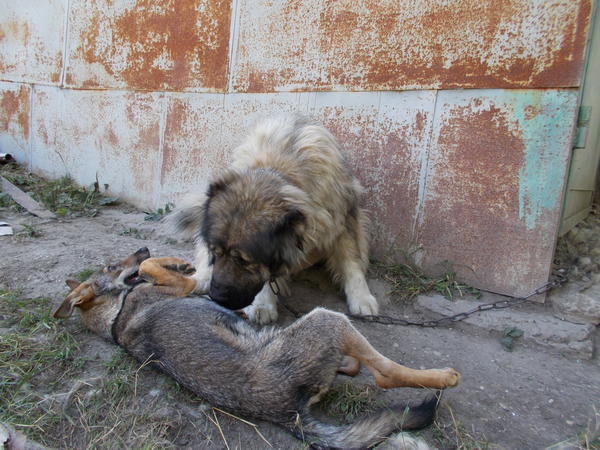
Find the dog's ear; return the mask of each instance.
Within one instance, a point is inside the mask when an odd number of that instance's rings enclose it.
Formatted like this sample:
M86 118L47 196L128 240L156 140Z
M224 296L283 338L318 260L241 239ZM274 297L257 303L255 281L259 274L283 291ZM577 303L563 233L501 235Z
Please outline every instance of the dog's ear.
M303 212L298 209L292 209L286 213L280 226L280 230L284 232L293 232L295 239L295 244L298 249L302 251L303 249L303 243L302 239L306 222L306 218Z
M301 257L304 250L304 246L303 237L305 233L304 229L306 225L306 218L303 212L295 208L293 208L287 211L272 234L272 242L276 245L278 257L274 259L277 261L276 266L271 268L272 271L279 273L286 270L285 268L295 266Z
M54 311L53 317L63 319L70 317L72 314L75 306L81 306L86 303L92 301L95 297L92 287L84 283L79 283L67 296L58 308Z
M211 183L208 187L206 194L207 199L210 199L219 193L225 191L228 186L238 175L236 172L229 170L220 175L216 180Z
M72 279L67 279L66 282L67 286L72 290L76 289L81 283L79 281Z

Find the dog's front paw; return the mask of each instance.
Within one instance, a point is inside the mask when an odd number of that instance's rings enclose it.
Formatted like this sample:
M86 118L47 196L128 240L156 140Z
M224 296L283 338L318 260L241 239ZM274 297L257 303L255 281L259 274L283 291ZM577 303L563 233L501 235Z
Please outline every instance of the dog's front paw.
M368 294L358 298L348 299L348 304L349 310L351 314L364 316L369 315L378 315L379 307L377 301L373 295Z
M164 266L164 268L172 271L181 273L185 275L190 275L196 272L196 270L194 266L188 263L183 263L179 264L168 264Z
M278 317L277 306L272 304L252 304L242 309L243 313L247 316L249 320L258 324L263 325L271 323L276 321Z

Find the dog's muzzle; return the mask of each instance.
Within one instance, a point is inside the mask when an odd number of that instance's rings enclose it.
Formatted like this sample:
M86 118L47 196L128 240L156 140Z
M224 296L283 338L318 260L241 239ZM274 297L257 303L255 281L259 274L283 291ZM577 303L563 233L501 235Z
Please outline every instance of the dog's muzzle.
M213 279L210 286L209 295L211 299L223 307L233 310L238 310L250 305L262 287L262 286L249 290L245 289L241 289L235 286L224 285L217 282Z

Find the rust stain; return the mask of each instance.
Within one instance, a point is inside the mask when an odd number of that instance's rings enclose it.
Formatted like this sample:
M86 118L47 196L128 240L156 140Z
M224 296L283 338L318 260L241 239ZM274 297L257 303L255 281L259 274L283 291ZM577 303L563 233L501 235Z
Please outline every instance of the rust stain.
M22 80L52 84L58 84L62 67L63 29L64 7L63 2L46 2L34 13L30 12L24 2L10 2L4 8L5 18L0 25L0 72L4 74L6 80L17 81Z
M24 86L20 86L18 92L5 90L2 94L2 98L0 102L0 129L5 132L9 132L14 123L17 125L26 141L29 137L30 128L29 119L29 110L30 110L28 89Z
M339 107L328 107L323 109L324 124L340 141L346 158L355 174L366 190L361 201L371 216L374 231L371 244L374 254L381 256L389 253L391 243L401 249L409 249L412 239L411 225L414 219L418 194L418 183L419 171L415 170L414 157L414 142L424 142L428 114L424 111L417 111L411 121L400 124L388 118L379 116L375 109L366 108L362 111L348 114L348 109ZM361 130L358 135L356 129Z
M435 161L430 170L424 214L425 219L419 231L419 242L425 252L424 267L432 272L448 270L443 261L460 262L460 267L450 267L464 280L475 286L513 294L525 292L540 280L535 277L545 270L543 266L548 257L545 247L539 243L543 238L538 230L528 231L519 218L519 172L524 163L525 147L520 130L505 111L491 104L481 107L472 102L468 105L448 109L440 130L436 146L437 150Z
M120 11L105 0L94 0L91 9L85 12L89 15L89 22L81 31L81 57L89 64L100 63L107 74L135 89L157 89L180 90L199 85L210 90L222 91L226 88L231 7L230 0L173 0L157 3L151 0L136 0L134 6ZM104 82L92 76L81 81L83 87L101 87ZM77 73L68 75L67 80L72 83L78 78Z
M524 159L524 146L520 136L516 135L508 118L502 110L492 105L480 111L474 111L474 105L452 109L447 113L450 117L441 129L438 143L445 151L443 164L436 173L440 177L438 193L444 197L454 199L453 214L470 222L473 211L473 204L487 211L493 217L518 218L519 188L518 174Z
M168 136L169 141L172 139L186 134L183 131L186 119L189 115L189 110L188 105L178 99L174 99L170 102L165 129L165 136ZM165 178L170 171L176 168L176 149L167 143L163 147L163 157L161 169L161 184L165 184Z
M264 1L261 7L265 12L260 24L244 23L243 11L238 52L238 66L234 81L235 90L246 92L265 92L287 90L321 90L336 87L363 90L387 90L420 88L545 87L575 86L579 84L591 11L590 0L560 0L542 6L536 3L511 0L497 2L429 0L410 4L383 3L371 0L328 2L321 0L312 0L304 3L288 2L279 10Z
M10 21L3 25L7 33L14 39L20 42L25 46L28 46L31 34L29 28L29 24L24 21ZM2 38L6 35L4 31L2 31Z
M534 78L534 84L538 86L551 86L552 80L561 79L571 80L571 82L564 84L570 86L579 86L584 66L585 49L587 37L587 31L590 25L591 15L591 0L585 0L581 2L574 28L575 29L571 30L565 27L562 32L563 38L563 44L557 53L554 64L546 68Z

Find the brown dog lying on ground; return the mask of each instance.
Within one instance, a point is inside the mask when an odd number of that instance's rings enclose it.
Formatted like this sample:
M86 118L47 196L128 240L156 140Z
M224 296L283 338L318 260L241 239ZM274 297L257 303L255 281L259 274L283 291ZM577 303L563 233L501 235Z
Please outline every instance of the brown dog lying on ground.
M281 425L315 448L364 448L374 445L396 429L408 430L424 427L432 422L437 406L437 398L433 396L417 406L402 405L386 409L346 426L331 425L321 422L311 415L310 408L327 391L338 372L353 376L358 373L362 362L372 374L381 388L422 387L441 389L458 385L460 374L453 369L414 370L395 363L375 350L343 314L317 308L286 328L268 328L258 331L234 313L205 298L184 298L194 289L195 281L187 276L195 271L190 265L177 258L151 258L148 249L142 248L119 263L107 266L95 273L85 282L68 281L71 291L53 315L58 318L67 318L77 306L87 327L99 335L120 345L141 362L151 361L152 366L164 372L213 405L237 414L265 420Z

